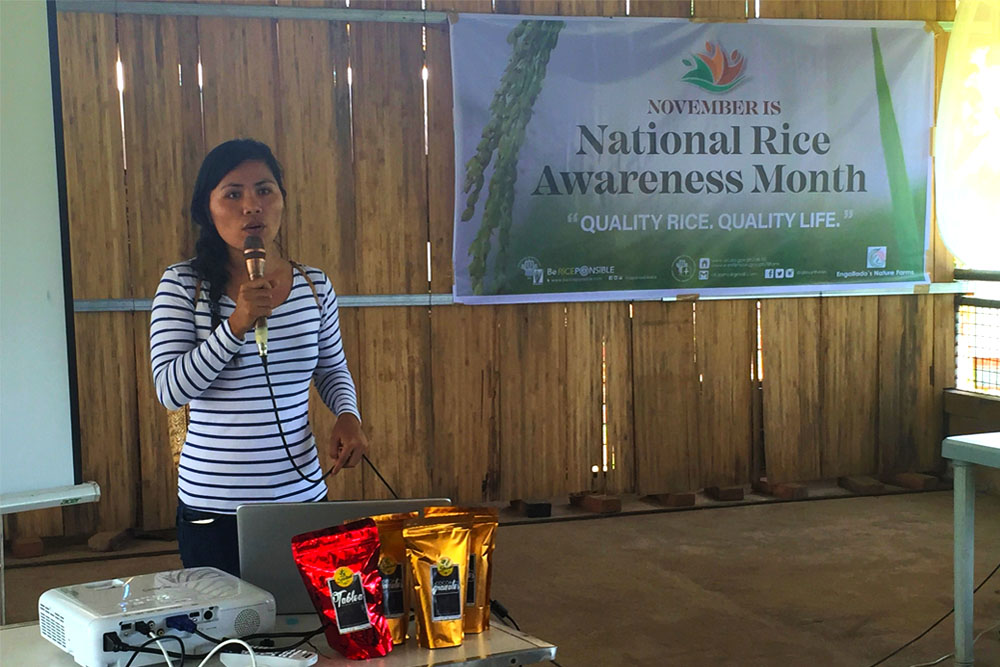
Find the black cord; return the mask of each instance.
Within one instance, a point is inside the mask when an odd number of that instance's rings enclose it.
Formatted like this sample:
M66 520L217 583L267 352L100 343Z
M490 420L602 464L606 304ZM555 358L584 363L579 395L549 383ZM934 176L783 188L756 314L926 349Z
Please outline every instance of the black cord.
M268 370L267 355L261 355L261 361L275 416L276 423L286 455L298 474L303 480L315 485L322 482L333 473L334 467L332 467L318 480L311 478L304 473L294 459L281 425L281 419ZM400 498L366 455L363 455L363 459L391 493L394 498Z
M876 667L899 653L912 644L921 639L947 618L954 612L954 606L950 610L921 633L892 652L871 665L869 667ZM1000 562L973 591L974 594L979 591L1000 568Z
M266 639L285 638L300 638L304 637L310 639L321 633L331 624L327 623L322 625L317 629L301 632L269 633L260 633L248 635L242 638L245 640L262 638Z
M110 639L113 643L115 652L134 652L125 667L131 667L138 654L145 654L162 656L163 651L147 647L158 640L176 640L180 646L181 650L180 654L169 651L165 652L171 657L180 659L179 667L183 667L187 658L199 660L205 658L207 654L188 654L182 639L174 635L167 635L150 639L137 648L123 642L115 633ZM286 638L290 637L299 638L299 642L287 647L275 647L272 641L270 646L251 646L255 651L270 652L278 652L293 649L310 642L312 638L324 631L325 625L315 630L296 633L260 633L243 637L244 641L258 638L268 641L272 638ZM229 639L219 639L206 634L194 628L187 630L217 645ZM235 646L231 649L222 649L237 652L244 649Z
M519 626L503 605L496 600L490 600L490 606L491 612L495 614L502 622L512 624L515 629L521 631ZM549 662L558 667L563 667L553 659L549 661Z
M253 646L254 651L275 652L279 652L294 649L307 643L314 637L324 631L325 626L318 627L318 629L300 633L262 633L244 636L242 640L250 643L250 640L259 639L263 639L268 640L278 638L298 638L301 640L291 645L279 647L275 646ZM196 629L194 633L203 638L218 645L229 638L219 639L208 635Z
M398 499L399 497L393 489L366 455L363 455L363 461L367 463L372 470L378 477L390 492L394 498Z
M516 630L521 631L520 627L510 615L508 611L499 601L491 599L489 602L490 609L492 613L505 622L509 621Z
M157 641L170 640L177 641L180 646L180 660L181 662L179 667L183 667L185 658L186 650L182 640L178 637L173 635L166 635L162 637L153 637L135 649L121 641L121 645L125 647L124 650L134 650L133 654L124 667L130 667L138 656L142 653L152 653L158 655L162 655L161 651L157 650L142 650Z
M265 354L260 356L261 361L263 368L266 382L274 411L276 423L286 455L296 471L303 480L315 485L323 482L333 471L333 467L324 475L317 480L309 477L304 473L296 462L292 454L282 427L280 413L277 406L276 399L268 371L267 355Z
M215 644L219 644L226 640L224 639L219 639L206 634L199 630L195 629L194 634Z

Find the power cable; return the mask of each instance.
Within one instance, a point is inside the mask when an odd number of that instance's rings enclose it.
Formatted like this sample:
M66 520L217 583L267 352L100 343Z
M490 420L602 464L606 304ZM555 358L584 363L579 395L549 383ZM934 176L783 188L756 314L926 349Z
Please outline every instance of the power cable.
M925 630L915 637L881 659L869 666L876 667L882 664L922 638L930 632L954 612L954 606L949 611L933 623ZM973 594L979 591L1000 568L1000 563L998 563L979 585L974 588Z

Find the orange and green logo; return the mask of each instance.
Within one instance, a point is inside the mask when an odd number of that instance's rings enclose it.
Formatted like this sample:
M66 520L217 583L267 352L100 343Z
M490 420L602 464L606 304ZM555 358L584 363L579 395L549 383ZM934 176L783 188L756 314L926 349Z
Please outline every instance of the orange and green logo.
M683 64L691 68L681 79L691 83L711 92L720 93L729 91L745 79L743 72L746 63L743 55L735 49L727 55L720 43L705 42L705 52L693 55L691 59L682 59Z

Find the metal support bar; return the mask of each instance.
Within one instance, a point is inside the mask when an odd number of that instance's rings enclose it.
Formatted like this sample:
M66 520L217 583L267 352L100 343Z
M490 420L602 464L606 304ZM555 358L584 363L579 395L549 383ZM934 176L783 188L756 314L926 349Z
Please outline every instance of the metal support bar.
M74 312L131 312L152 311L152 300L148 299L95 299L87 300L79 299L74 301Z
M320 20L334 21L433 24L446 22L449 16L444 12L348 9L262 5L205 4L185 2L147 2L124 0L56 0L56 9L63 12L179 16L206 16L240 18Z
M966 306L986 308L1000 308L1000 301L996 300L960 296L956 298L956 306Z
M452 294L444 293L442 294L399 294L377 295L338 295L337 299L341 307L352 307L437 306L452 305L454 302ZM152 310L152 299L100 299L84 300L74 300L74 311L78 313L83 312L139 312Z
M956 280L973 281L1000 281L1000 271L975 270L967 269L954 269L954 276Z
M694 293L659 298L654 300L672 301L758 299L823 298L871 296L884 296L926 294L934 295L943 294L964 294L971 290L965 282L943 282L945 283L907 284L900 286L873 287L868 289L842 289L810 290L808 286L802 286L802 291L786 292L740 293L729 293L728 290L735 290L740 288L717 288L717 293L702 294Z
M341 295L337 298L341 307L437 306L454 305L453 295L449 293L432 294ZM913 294L913 292L895 288L888 288L883 291L850 292L852 291L825 292L742 294L672 296L654 300L670 301L691 300L705 300L766 299L820 297L863 296L902 294ZM152 299L95 299L87 300L79 299L74 301L74 312L131 312L150 311L152 307ZM929 294L961 293L966 290L964 283L940 283L930 285ZM608 301L614 301L614 293L610 291Z

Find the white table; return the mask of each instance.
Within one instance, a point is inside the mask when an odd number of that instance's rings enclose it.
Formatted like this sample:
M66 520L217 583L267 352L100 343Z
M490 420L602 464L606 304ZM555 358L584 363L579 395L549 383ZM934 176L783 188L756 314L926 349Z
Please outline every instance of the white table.
M335 657L328 658L320 657L316 667L426 667L436 665L490 667L525 665L554 659L558 647L495 622L489 630L477 635L467 635L460 647L430 650L420 648L413 639L397 647L385 657L366 661L355 661L344 658L328 647L322 634L316 636L312 641L324 653ZM0 627L0 665L15 667L41 666L50 667L71 667L76 664L71 656L40 636L38 622ZM318 626L318 620L313 617L280 617L275 631L296 631ZM209 664L214 667L222 664L214 658ZM186 664L198 665L189 659Z
M955 630L955 665L962 667L974 666L973 647L974 540L974 519L975 493L974 464L1000 468L1000 432L947 437L943 442L942 456L951 459L954 465L954 582Z

